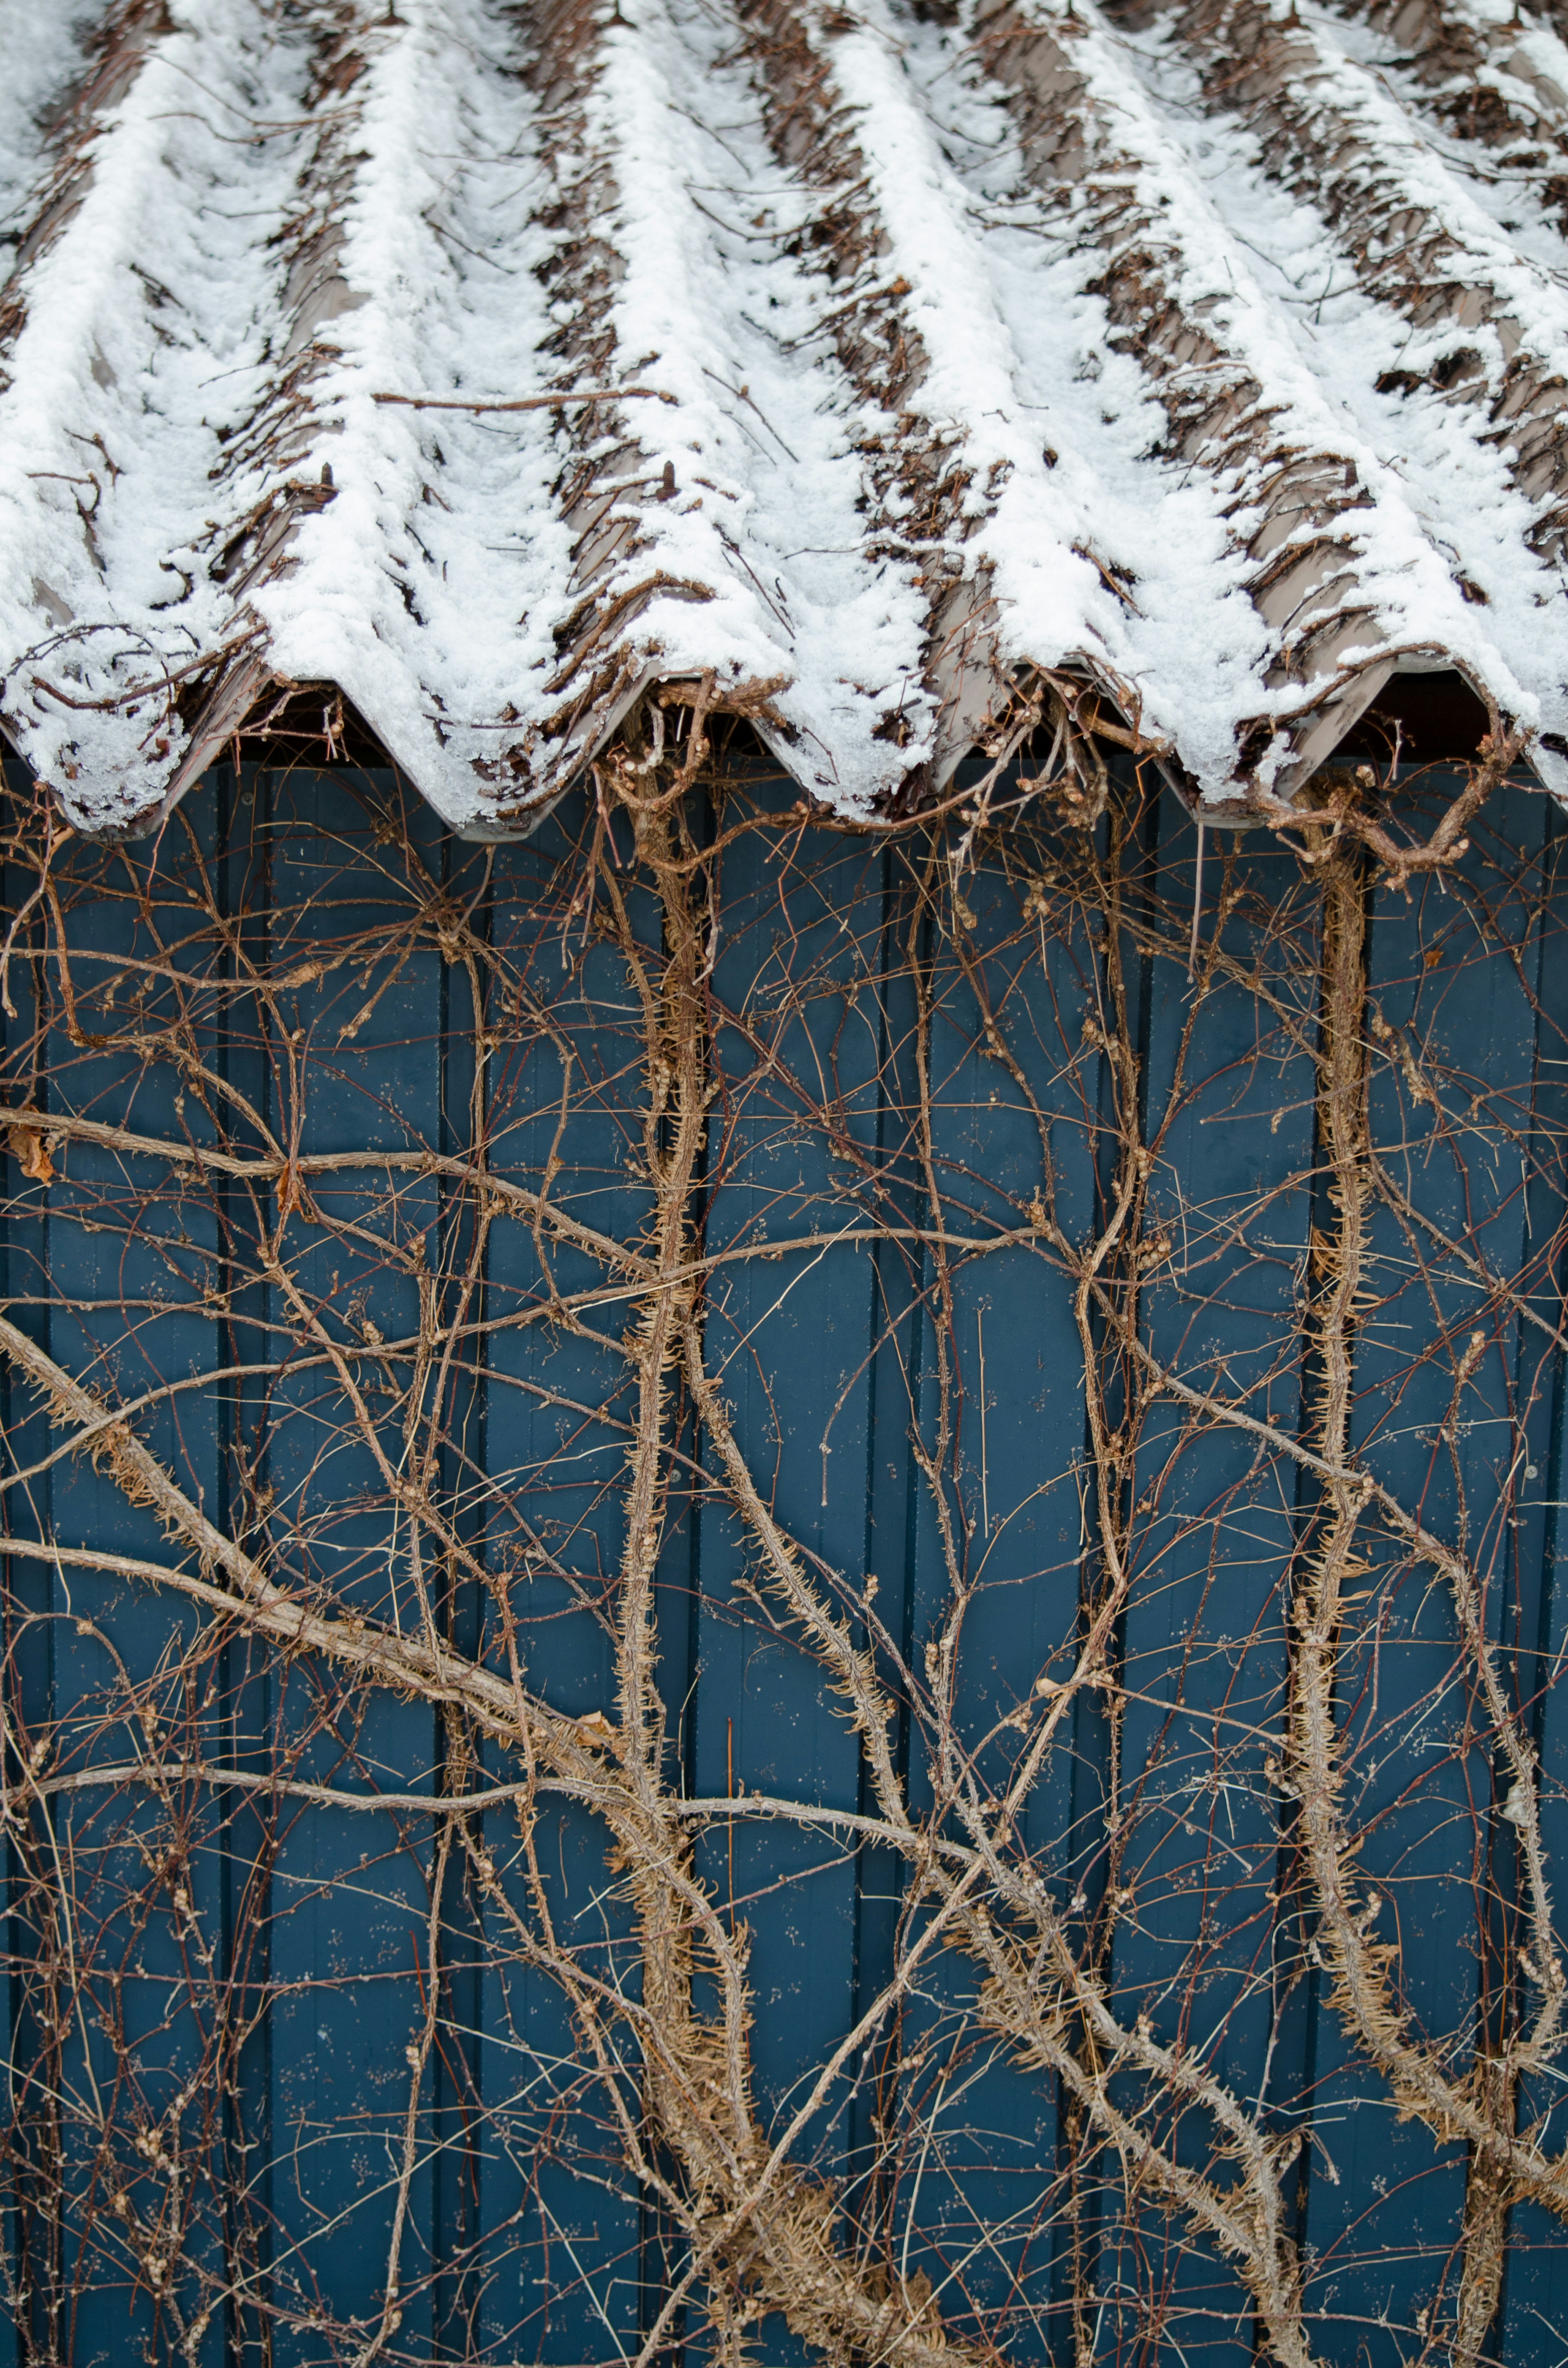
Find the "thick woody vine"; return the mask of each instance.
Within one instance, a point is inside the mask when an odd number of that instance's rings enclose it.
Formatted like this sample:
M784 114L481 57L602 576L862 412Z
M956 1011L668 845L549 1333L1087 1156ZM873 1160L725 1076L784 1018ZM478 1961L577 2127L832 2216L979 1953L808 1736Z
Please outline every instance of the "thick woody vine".
M331 894L280 884L281 841L235 887L181 812L155 860L73 848L23 799L13 808L5 962L13 1159L6 1308L7 2308L43 2362L85 2357L103 2297L194 2364L285 2328L313 2357L372 2362L520 2356L498 2263L528 2264L597 2328L605 2357L662 2362L695 2339L729 2362L764 2356L771 2317L828 2361L911 2363L1072 2356L1119 2341L1197 2340L1167 2283L1116 2269L1149 2230L1230 2283L1265 2356L1304 2367L1351 2354L1316 2292L1309 2112L1223 2077L1195 2002L1312 1999L1392 2111L1464 2157L1462 2209L1437 2243L1408 2356L1471 2363L1492 2356L1510 2209L1523 2199L1568 2219L1568 2165L1536 2121L1565 1995L1544 1837L1540 1692L1496 1621L1497 1558L1457 1442L1500 1338L1523 1339L1532 1372L1562 1349L1556 1233L1530 1251L1533 1281L1440 1230L1380 1134L1381 1089L1464 1158L1466 1126L1510 1128L1538 1188L1557 1155L1537 1118L1468 1105L1413 1024L1389 1021L1369 986L1369 916L1379 896L1471 859L1471 911L1535 945L1551 926L1544 871L1471 846L1516 751L1500 742L1421 837L1373 786L1332 782L1309 818L1276 817L1286 849L1263 887L1239 838L1214 863L1197 926L1157 841L1154 787L1075 753L1092 745L1051 686L1037 700L1045 761L955 799L956 815L890 832L842 918L856 959L804 951L788 884L801 876L811 820L727 773L708 686L667 692L597 768L578 835L530 858L508 938L494 857L457 875L397 796L344 790L366 823L317 867L381 882L380 918L335 921ZM736 1406L721 1316L733 1278L753 1290L750 1340L829 1252L881 1264L871 1355L919 1338L919 1383L890 1432L922 1499L925 1610L912 1631L869 1575L836 1567ZM1464 2030L1428 2029L1374 1856L1347 1668L1409 1575L1440 1598L1466 1712L1451 1765L1494 1773L1480 1805L1477 2011ZM380 1904L396 1897L407 2028L381 2072L361 2201L378 2267L350 2308L334 2286L326 2222L301 2234L286 2200L332 2133L289 2126L256 2074L258 2036L320 1977L286 1970L291 1852L305 1818L342 1835L344 1880ZM1084 1411L1081 1446L1043 1458L1033 1494L1071 1496L1071 1596L1047 1652L977 1691L971 1638L987 1616L986 1398L971 1353L972 1293L994 1260L1068 1326ZM806 1669L853 1745L858 1805L789 1789L693 1793L667 1632L672 1538L720 1511L739 1541L739 1577L706 1608ZM1302 1156L1271 1169L1258 1205L1283 1213L1305 1197L1299 1281L1257 1379L1183 1346L1233 1288L1222 1222L1184 1198L1180 1127L1199 1091L1213 1013L1242 1002L1290 1075ZM755 2020L769 1967L734 1896L733 1835L813 1834L840 1867L897 1866L895 1938L825 2048L782 2094L758 2085ZM1133 1645L1161 1559L1225 1536L1270 1491L1290 1511L1258 1620L1275 1622L1275 1692L1210 1719L1219 1758L1176 1816L1157 1754L1128 1743L1148 1704L1171 1716L1187 1678ZM434 960L457 1016L446 1040L467 1046L446 1137L319 1142L312 1064L347 1065L399 1009L399 982ZM1430 1334L1412 1362L1447 1374L1448 1511L1405 1497L1368 1452L1360 1345L1384 1287L1377 1226L1432 1265ZM709 1240L713 1198L741 1156L734 1048L837 1178L835 1215ZM976 2207L921 2220L921 2180L962 2198L949 2091L1000 2078L1054 2118L1055 2155L1038 2166L1026 2227ZM1171 1878L1203 1915L1154 1981L1139 1969L1158 1829L1242 1790L1253 1872ZM954 1032L1034 1143L1028 1178L983 1190L954 1155ZM506 2047L534 2068L484 2089L460 1987L475 1965L494 1999L541 1984L561 2002L554 2033L506 2022ZM470 1413L506 1383L554 1424L524 1484L489 1478ZM843 1024L790 1050L790 1028L821 1006L878 1013L881 1134L833 1073ZM729 980L733 879L766 848L773 970ZM631 1087L562 1016L593 964L608 962ZM619 1093L627 1143L615 1190L574 1190L577 1129ZM559 1704L552 1622L602 1641L609 1691L594 1708ZM564 1889L562 1817L586 1816L601 1839L597 1938ZM1169 1517L1172 1474L1218 1440L1241 1460L1202 1518ZM1094 1756L1100 1787L1089 1839L1041 1828L1063 1771ZM438 1743L428 1766L388 1771L377 1705L425 1710ZM637 2271L549 2200L565 2184L615 2201ZM222 1488L200 1478L198 1409L215 1392L234 1408ZM161 1371L158 1326L179 1307L206 1324L210 1354ZM1506 1491L1539 1428L1542 1383L1510 1401ZM589 1437L613 1443L578 1517L554 1506ZM373 1554L334 1498L333 1459L374 1514ZM506 2163L505 2207L463 2200L477 2164ZM307 1406L317 1444L290 1480L279 1443ZM1442 1276L1473 1284L1465 1326L1437 1315ZM851 2164L821 2134L857 2112L867 2137ZM456 2203L433 2223L431 2162L449 2156ZM1177 982L1157 1062L1150 997ZM497 1294L526 1245L535 1281ZM1285 1937L1261 1973L1260 1913ZM542 1156L518 1156L518 1132L546 1123ZM903 1113L898 1161L885 1156L888 1111Z

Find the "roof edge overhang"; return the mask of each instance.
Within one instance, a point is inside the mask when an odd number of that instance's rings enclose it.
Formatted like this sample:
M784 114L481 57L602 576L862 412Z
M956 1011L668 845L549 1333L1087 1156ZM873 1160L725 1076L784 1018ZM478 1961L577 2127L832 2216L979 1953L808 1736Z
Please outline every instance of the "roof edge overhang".
M690 706L700 697L708 716L743 719L808 803L844 826L877 833L968 802L974 791L955 781L966 758L980 757L996 777L1033 742L1046 744L1048 767L1073 767L1075 743L1153 764L1199 824L1233 831L1279 825L1310 810L1301 792L1329 766L1396 676L1450 674L1461 678L1497 733L1518 729L1475 671L1442 650L1417 648L1375 654L1338 674L1318 698L1286 718L1259 716L1254 738L1267 737L1273 757L1217 791L1196 778L1170 741L1143 725L1135 691L1092 666L1024 666L1003 677L989 646L944 689L945 728L936 747L889 767L889 787L873 804L856 807L824 793L822 766L832 752L810 751L772 701L777 684L721 686L688 670L666 672L652 662L627 670L609 695L566 722L542 764L535 751L508 753L520 782L518 793L458 803L416 747L330 678L293 679L279 674L254 643L227 659L185 723L182 750L157 798L128 814L92 782L69 794L32 768L76 833L108 843L156 837L187 793L224 753L268 744L284 712L321 699L327 761L342 762L332 719L352 716L358 746L370 745L461 840L495 845L529 837L603 756L646 701ZM1544 790L1568 802L1568 748L1528 734L1520 752ZM27 764L17 733L0 722L0 738ZM1430 762L1465 763L1458 755Z

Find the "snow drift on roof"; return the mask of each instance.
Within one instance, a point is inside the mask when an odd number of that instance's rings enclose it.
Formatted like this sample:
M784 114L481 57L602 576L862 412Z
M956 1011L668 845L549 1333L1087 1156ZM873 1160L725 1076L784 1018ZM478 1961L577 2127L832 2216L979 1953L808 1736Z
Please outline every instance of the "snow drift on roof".
M528 827L654 683L707 677L812 793L853 816L937 789L967 751L1002 746L1048 677L1091 690L1220 813L1290 786L1330 753L1394 671L1458 667L1568 791L1568 614L1562 597L1568 354L1568 51L1547 21L1495 0L1396 0L1339 11L1304 0L1203 0L1098 10L1075 0L119 0L111 6L0 0L0 227L16 257L0 292L0 725L82 829L146 828L228 741L303 685L336 687L449 824L477 835Z

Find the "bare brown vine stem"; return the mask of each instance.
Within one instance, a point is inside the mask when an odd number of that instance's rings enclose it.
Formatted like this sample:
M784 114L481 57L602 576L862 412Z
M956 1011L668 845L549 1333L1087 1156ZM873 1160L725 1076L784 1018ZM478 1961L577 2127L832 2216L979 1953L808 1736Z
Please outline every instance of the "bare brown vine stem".
M822 895L803 811L767 811L726 768L713 683L694 680L636 710L597 764L577 838L439 862L396 798L356 808L296 907L275 887L265 929L184 812L153 866L67 845L16 847L8 985L16 1052L0 1088L19 1177L0 1361L8 1387L0 1804L28 2039L14 2068L1 2290L61 2368L82 2297L119 2283L191 2368L229 2320L262 2347L280 2324L329 2356L385 2368L440 2343L475 2360L531 2356L516 2329L486 2319L511 2248L606 2355L659 2368L683 2342L735 2367L765 2356L780 2319L812 2351L853 2368L993 2368L1012 2357L1187 2356L1222 2320L1249 2322L1261 2355L1310 2368L1361 2321L1333 2302L1312 2240L1300 2132L1226 2053L1232 2024L1273 2014L1268 1945L1282 1839L1335 2009L1374 2098L1469 2163L1408 2357L1487 2357L1508 2212L1523 2197L1568 2220L1568 2169L1531 2121L1565 2021L1534 1673L1496 1616L1497 1541L1544 1422L1539 1373L1504 1385L1497 1504L1456 1454L1480 1351L1452 1332L1436 1277L1537 1355L1568 1339L1554 1293L1568 1227L1544 1233L1560 1151L1545 1087L1493 1110L1426 1020L1394 1030L1365 999L1369 885L1491 870L1476 940L1516 962L1533 858L1503 848L1482 809L1502 786L1506 748L1404 846L1362 783L1215 843L1199 957L1188 974L1191 868L1168 884L1160 832L1092 744L1106 734L1080 686L1032 678L998 728L989 780L875 832L874 871L824 824L848 888ZM1363 1812L1345 1671L1377 1640L1385 1601L1408 1571L1446 1664L1430 1726L1478 1796L1467 1827L1499 2011L1443 2032L1423 2023L1422 1966L1378 1944L1366 1911L1381 1830ZM245 2050L287 1998L313 2024L321 1965L266 1975L323 1835L342 1901L392 1918L398 1942L366 1978L406 2002L360 2197L269 2226ZM1439 1112L1443 1156L1503 1142L1543 1185L1528 1279L1503 1271L1506 1236L1454 1216L1373 1139L1371 1080ZM1453 1382L1435 1455L1453 1515L1379 1476L1352 1417L1370 1313L1415 1273L1412 1370ZM814 1883L887 1907L852 1996L782 2080L774 1995ZM901 1608L895 1526L868 1531L863 1565L836 1492L859 1486L840 1440L907 1476L914 1544ZM839 1757L832 1774L752 1748L741 1702L811 1697ZM431 2251L421 2181L438 2164L449 2198L483 2161L517 2199L481 2230L449 2204L449 2252ZM994 2108L1046 2134L1002 2208L967 2193ZM793 1364L806 1326L842 1325L809 1414L820 1456L801 1494ZM1253 1150L1297 1128L1206 1206L1195 1189L1192 1127ZM715 1793L711 1658L735 1645L743 1701L719 1701L736 1715L733 1789ZM1172 1592L1226 1589L1225 1633L1150 1645ZM364 2292L344 2313L321 2249L380 2211ZM441 1134L414 1100L449 981ZM177 2020L190 2075L155 2095L136 2062ZM322 2123L274 2143L269 2175L307 2191ZM1039 1390L1033 1442L999 1468L995 1442L1017 1410L995 1393ZM1015 783L1007 745L1037 712L1050 756ZM1314 1171L1330 1209L1311 1243L1291 1244ZM1285 1416L1305 1347L1316 1377L1307 1418ZM45 1658L92 1671L73 1692L40 1689Z
M1335 1706L1335 1669L1348 1582L1367 1567L1356 1540L1372 1489L1346 1472L1353 1400L1353 1343L1364 1278L1370 1198L1364 979L1365 886L1359 862L1341 851L1324 870L1320 1135L1335 1223L1315 1240L1314 1345L1319 1364L1317 1440L1328 1477L1323 1507L1302 1555L1295 1593L1287 1759L1337 2008L1351 2035L1384 2070L1403 2111L1420 2112L1441 2134L1464 2126L1484 2166L1471 2186L1453 2358L1473 2368L1494 2313L1501 2279L1507 2173L1517 2155L1513 2128L1515 2078L1506 2066L1480 2062L1465 2094L1441 2076L1426 2049L1412 2041L1390 1985L1392 1946L1374 1942L1357 1897L1356 1850L1341 1816L1341 1745ZM1568 2209L1568 2177L1558 2164L1532 2163L1530 2186ZM1472 1659L1488 1659L1467 1579L1458 1600L1462 1630Z

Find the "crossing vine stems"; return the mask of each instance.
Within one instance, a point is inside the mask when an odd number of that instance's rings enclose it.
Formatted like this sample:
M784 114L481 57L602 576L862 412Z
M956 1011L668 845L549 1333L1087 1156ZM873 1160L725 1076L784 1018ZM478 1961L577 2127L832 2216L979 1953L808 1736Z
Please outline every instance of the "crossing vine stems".
M287 780L235 780L214 848L183 809L156 851L46 848L19 802L9 837L4 1722L10 2085L1 2136L6 2305L30 2362L89 2359L110 2296L153 2357L397 2361L767 2357L771 2327L846 2364L1173 2357L1226 2327L1288 2368L1354 2355L1314 2239L1312 2030L1344 2032L1340 2084L1422 2131L1460 2185L1399 2336L1406 2359L1493 2357L1510 2210L1525 2200L1568 2217L1568 2167L1540 2100L1563 2021L1540 1736L1550 1682L1519 1623L1518 1503L1562 1349L1564 1172L1545 1050L1552 848L1485 836L1505 751L1416 835L1350 780L1280 847L1227 837L1196 965L1174 806L1142 782L1020 784L999 832L976 804L960 845L914 821L862 855L727 771L704 685L601 762L576 835L503 859L441 846L383 782L342 784L302 834ZM1374 979L1378 916L1464 856L1451 893L1531 1020L1529 1072L1494 1084ZM734 1637L812 1712L838 1798L788 1765L705 1796L690 1729ZM781 2075L760 2010L812 1884L850 1881L865 1935L836 2024ZM912 1487L904 1577L827 1544L852 1403ZM1017 1469L989 1458L1008 1410L983 1377L996 1291L1031 1307L1068 1375ZM1448 1941L1476 1971L1457 2022L1403 1941L1409 1805L1425 1786L1440 1811ZM277 2067L338 1997L375 1998L340 2116ZM1391 1804L1375 1764L1395 1748L1368 1670L1400 1643L1442 1655L1401 1708L1428 1755ZM794 1320L825 1324L857 1276L869 1328L824 1395ZM1524 1262L1498 1263L1495 1172L1500 1141L1517 1146L1531 1227ZM1416 1486L1380 1449L1385 1407L1422 1405L1442 1398ZM1243 1184L1206 1191L1194 1129L1221 1112L1247 1144ZM1051 2127L1003 2201L986 2135L1008 2112ZM356 1899L376 1945L302 1948L301 1912L347 1918ZM1425 1328L1380 1367L1379 1322L1415 1276ZM1419 1122L1463 1187L1436 1198L1410 1144ZM1463 1443L1476 1402L1508 1442L1479 1465Z

